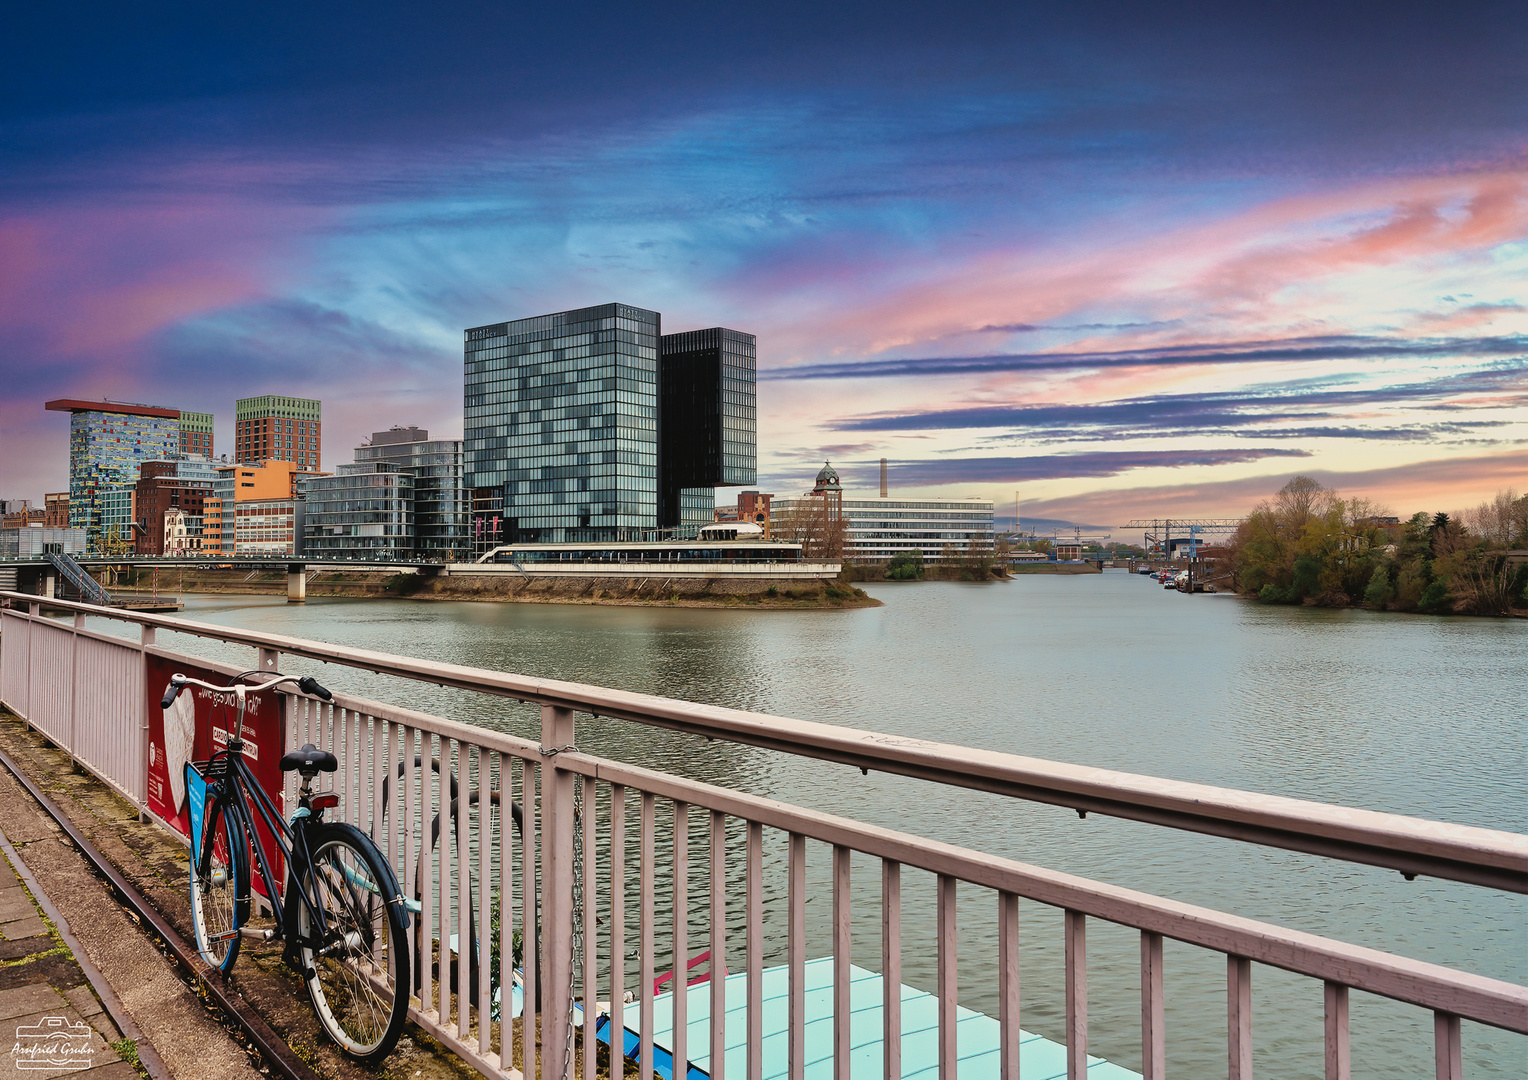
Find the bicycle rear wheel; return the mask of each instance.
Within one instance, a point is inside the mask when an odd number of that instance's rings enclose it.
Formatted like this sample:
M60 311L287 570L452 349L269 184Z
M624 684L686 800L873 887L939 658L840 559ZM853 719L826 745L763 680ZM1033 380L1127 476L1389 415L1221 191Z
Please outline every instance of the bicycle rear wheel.
M406 1018L409 989L409 955L403 903L395 875L370 839L350 825L331 823L312 830L308 835L311 855L306 885L313 890L327 925L320 941L308 905L293 895L287 903L295 903L301 956L310 973L307 981L314 1008L329 1035L349 1057L370 1063L385 1057L396 1044Z
M190 876L191 912L197 948L204 960L220 973L226 973L237 959L240 943L239 930L249 918L249 879L248 850L242 825L225 797L208 799L203 829L201 853L193 853Z

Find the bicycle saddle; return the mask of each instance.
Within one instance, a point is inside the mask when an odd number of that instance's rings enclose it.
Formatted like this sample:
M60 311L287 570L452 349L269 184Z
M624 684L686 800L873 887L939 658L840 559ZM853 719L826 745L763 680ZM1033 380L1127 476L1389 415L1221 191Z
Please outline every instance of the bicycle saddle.
M281 771L297 770L310 776L319 772L335 772L339 764L334 754L317 748L310 743L297 750L286 753L280 761Z

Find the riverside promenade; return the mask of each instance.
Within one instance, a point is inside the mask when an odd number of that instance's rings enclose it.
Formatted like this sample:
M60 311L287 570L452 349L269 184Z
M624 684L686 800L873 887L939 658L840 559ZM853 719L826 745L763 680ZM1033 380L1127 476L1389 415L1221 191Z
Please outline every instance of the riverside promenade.
M425 957L410 1015L419 1030L484 1075L566 1075L573 1065L575 1015L605 1009L611 1029L633 1031L644 1074L653 1071L656 1034L666 1030L675 1061L705 1061L712 1078L902 1077L911 1040L901 1009L903 951L939 958L932 1011L916 1045L937 1047L928 1076L968 1075L958 1035L963 983L997 988L993 1045L972 1075L1014 1080L1032 1035L1020 1028L1018 904L1057 914L1065 936L1064 1024L1047 1034L1060 1053L1054 1077L1082 1080L1101 1063L1089 1053L1089 964L1140 966L1139 1075L1163 1078L1176 981L1163 965L1165 939L1223 958L1227 1076L1250 1079L1253 1056L1253 971L1274 967L1306 981L1326 1007L1312 1050L1332 1080L1351 1077L1350 991L1385 997L1428 1028L1440 1080L1462 1077L1467 1020L1510 1033L1515 1054L1528 1033L1528 990L1520 985L1112 885L585 752L575 722L661 728L821 762L823 767L881 772L1246 844L1508 893L1528 892L1528 839L1517 834L1067 764L214 625L58 603L73 622L43 615L38 598L7 594L0 612L0 699L27 723L27 739L45 738L141 817L167 814L157 695L172 669L223 682L247 668L306 673L325 663L483 695L542 724L537 741L337 692L332 703L283 692L264 705L261 758L310 741L339 755L344 767L327 781L341 798L338 815L372 835L418 902L416 954ZM539 943L539 964L526 963L524 994L548 1033L544 1055L507 1037L490 988L512 982L511 930ZM156 644L163 630L250 650L246 663L224 664ZM661 999L662 972L687 969L703 950L726 976ZM144 854L169 904L184 896L185 862ZM1133 929L1140 947L1089 956L1089 925ZM865 1030L851 972L877 969L875 1031ZM974 921L994 926L992 952L957 951L960 929ZM936 903L921 911L901 887L917 875L933 881ZM91 616L134 625L136 640L87 627ZM254 978L268 960L257 951L235 967L235 979ZM877 903L852 892L852 879L875 876ZM496 925L502 947L492 958L483 945ZM779 1000L762 996L773 978L784 988ZM819 1051L808 1028L831 1032ZM594 1080L593 1054L579 1072ZM1137 1061L1102 1063L1134 1072ZM819 988L806 975L828 971Z

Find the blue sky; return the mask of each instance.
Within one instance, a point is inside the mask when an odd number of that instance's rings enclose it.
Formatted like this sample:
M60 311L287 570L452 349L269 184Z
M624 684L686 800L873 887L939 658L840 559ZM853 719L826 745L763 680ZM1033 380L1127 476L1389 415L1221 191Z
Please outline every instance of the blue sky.
M829 456L853 487L869 490L885 455L895 490L1024 499L1037 515L1110 523L1140 514L1236 514L1301 471L1404 511L1458 509L1528 476L1528 8L1508 5L775 5L765 8L451 5L160 5L23 10L0 55L0 496L30 498L66 487L67 419L41 409L48 397L106 397L215 412L220 446L229 446L234 397L280 392L323 399L327 467L373 430L408 423L459 434L463 327L616 299L663 311L666 330L725 324L760 336L760 486L794 494Z

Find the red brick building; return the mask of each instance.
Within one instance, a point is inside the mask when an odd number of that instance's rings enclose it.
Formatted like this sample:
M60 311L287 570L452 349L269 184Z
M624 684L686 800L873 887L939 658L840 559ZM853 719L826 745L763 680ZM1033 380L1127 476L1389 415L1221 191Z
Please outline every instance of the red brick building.
M68 491L56 493L47 493L44 497L44 526L52 528L68 528L70 499Z
M184 479L176 476L175 462L157 461L143 463L140 467L140 478L135 487L135 520L139 527L136 549L138 555L158 556L166 553L165 536L166 514L177 510L194 521L194 528L199 535L206 500L212 496L211 481Z

